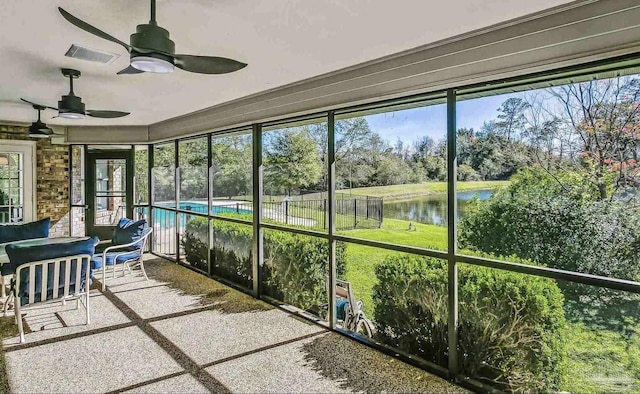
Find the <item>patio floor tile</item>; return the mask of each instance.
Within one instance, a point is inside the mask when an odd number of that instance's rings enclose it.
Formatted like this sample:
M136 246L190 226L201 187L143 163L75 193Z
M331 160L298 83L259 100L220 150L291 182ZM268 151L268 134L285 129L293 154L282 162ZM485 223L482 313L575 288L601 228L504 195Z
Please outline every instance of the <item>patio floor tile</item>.
M311 334L325 331L323 328L295 317L283 311L275 309L274 310L238 313L225 313L214 310L173 318L152 323L152 326L179 347L191 358L197 363L201 365L252 351Z
M179 376L167 379L123 392L126 393L203 393L209 393L209 390L199 382L190 374L185 374Z
M142 281L136 282L142 285L141 289L124 291L124 289L115 288L115 295L137 314L144 319L167 315L181 312L202 307L201 298L196 296L187 295L180 291L165 285L161 285L159 281L154 285L149 286L140 274L133 277ZM111 288L108 280L107 286L111 291Z
M295 392L299 393L390 392L404 393L411 392L467 392L461 388L431 374L398 361L393 358L357 343L338 334L329 332L324 334L294 342L215 365L205 369L213 376L232 391L246 393L252 392L277 393ZM251 382L260 382L259 387Z
M82 304L76 310L76 300L70 301L64 306L59 302L49 303L27 309L22 312L26 314L24 320L33 332L25 334L27 343L39 341L103 328L131 322L131 321L97 290L92 290L90 301L91 324L85 325L85 310ZM19 336L3 340L3 346L8 347L19 344Z
M7 372L12 392L21 393L66 392L104 392L140 383L169 374L182 371L179 365L159 346L136 326L28 348L6 352Z

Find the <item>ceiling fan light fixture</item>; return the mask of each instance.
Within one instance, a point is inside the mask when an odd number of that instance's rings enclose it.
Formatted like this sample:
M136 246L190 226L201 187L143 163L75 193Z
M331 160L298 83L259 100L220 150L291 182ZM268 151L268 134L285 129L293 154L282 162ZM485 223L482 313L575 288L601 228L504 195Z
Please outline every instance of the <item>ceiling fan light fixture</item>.
M174 71L174 64L168 61L154 57L148 56L137 56L131 58L131 66L141 71L148 72L165 74L166 73L170 73Z
M31 138L47 138L51 137L51 135L45 132L41 131L37 131L35 132L31 132L27 135Z
M85 117L85 115L81 113L71 112L59 112L59 117L67 119L84 119Z
M29 132L28 136L32 138L47 138L51 136L52 132L52 130L43 123L39 121L35 122L33 122L29 128Z

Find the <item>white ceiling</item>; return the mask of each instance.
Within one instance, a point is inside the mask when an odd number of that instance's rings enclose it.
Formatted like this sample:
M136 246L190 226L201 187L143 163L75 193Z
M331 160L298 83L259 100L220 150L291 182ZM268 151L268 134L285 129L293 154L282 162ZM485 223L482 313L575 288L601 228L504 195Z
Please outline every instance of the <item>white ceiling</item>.
M262 91L430 43L569 2L565 0L397 0L393 1L369 0L157 0L157 23L170 31L177 53L230 57L250 64L245 69L227 75L200 75L177 70L169 75L147 74L118 76L114 74L128 65L128 53L118 45L93 36L68 23L56 10L59 5L75 16L126 42L138 23L147 23L149 16L149 0L1 0L0 13L0 122L32 122L37 115L33 109L19 101L19 97L55 107L61 95L68 93L68 81L60 73L60 67L79 69L83 76L73 85L76 95L81 96L88 109L130 111L131 115L118 119L50 120L58 113L47 109L42 119L52 125L147 125ZM112 64L108 65L68 58L63 55L72 43L116 53L121 56Z

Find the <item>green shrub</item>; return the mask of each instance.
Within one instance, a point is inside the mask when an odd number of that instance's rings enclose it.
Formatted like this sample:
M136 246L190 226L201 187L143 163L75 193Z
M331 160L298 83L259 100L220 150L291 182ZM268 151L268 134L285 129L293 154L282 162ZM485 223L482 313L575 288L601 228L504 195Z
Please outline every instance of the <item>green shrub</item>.
M327 295L326 284L328 272L329 243L326 239L277 231L266 231L264 241L264 263L263 274L266 281L265 293L286 303L300 308L304 310L315 310L320 305L327 303ZM345 274L345 245L339 242L336 246L336 259L338 276Z
M213 274L226 279L234 283L247 288L251 288L253 279L252 270L252 230L251 226L217 220L213 220L213 248L209 252L207 242L208 236L208 219L204 217L192 217L187 221L182 241L186 259L193 266L207 272L207 253L211 253L212 270Z
M595 192L588 188L572 184L571 174L564 174L562 180L566 190L562 189L554 178L540 170L525 170L514 177L509 187L498 192L485 202L477 202L475 206L468 209L460 224L460 246L503 256L516 255L550 267L604 276L635 280L640 278L640 213L636 208L614 199L601 201L594 198Z
M262 267L263 291L267 295L305 310L314 310L320 305L327 303L326 284L328 269L329 243L326 239L270 230L264 234L264 263ZM251 288L253 280L252 263L252 243L253 235L251 226L217 220L213 220L213 247L211 251L212 273L244 287ZM206 271L207 251L207 244L201 240L208 240L208 219L201 217L193 217L187 221L182 242L187 261L194 266ZM345 274L345 244L338 242L336 248L337 270L339 277Z
M208 237L208 220L203 217L193 217L186 221L184 234L181 241L185 254L186 261L192 266L206 272L208 271L207 261L208 247L207 241Z
M553 280L482 267L463 265L459 267L459 355L461 372L503 390L512 392L557 390L564 378L566 354L564 340L566 325L563 309L563 295ZM382 342L443 366L447 366L447 265L443 260L407 255L395 255L388 258L375 268L378 282L373 288L374 318L377 328L376 338Z
M215 220L213 226L213 246L211 259L213 265L212 272L217 275L246 288L253 288L252 253L252 245L253 235L251 226Z

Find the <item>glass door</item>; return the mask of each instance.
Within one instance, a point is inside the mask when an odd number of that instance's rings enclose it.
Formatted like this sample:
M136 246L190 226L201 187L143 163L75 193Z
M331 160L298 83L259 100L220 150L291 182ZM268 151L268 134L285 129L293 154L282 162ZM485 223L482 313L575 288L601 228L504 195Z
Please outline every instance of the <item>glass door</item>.
M34 207L35 193L34 177L35 165L35 143L20 141L5 141L0 146L0 223L16 223L29 222L35 219Z
M112 151L88 152L86 156L87 169L86 196L87 207L86 218L86 235L96 235L102 240L111 238L120 218L127 217L131 218L133 211L132 207L133 167L131 150L124 151Z

